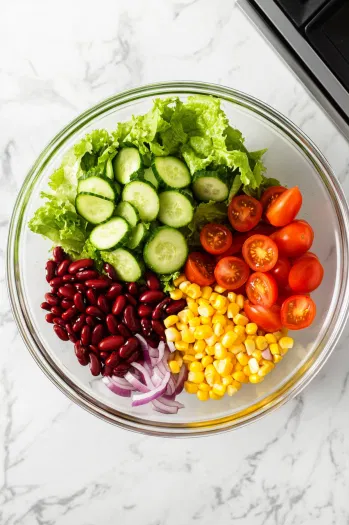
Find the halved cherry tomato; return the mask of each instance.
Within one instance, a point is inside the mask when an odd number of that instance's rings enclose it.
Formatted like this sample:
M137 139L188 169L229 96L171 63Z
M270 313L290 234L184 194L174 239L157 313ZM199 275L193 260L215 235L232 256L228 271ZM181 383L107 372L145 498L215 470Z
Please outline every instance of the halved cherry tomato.
M275 232L276 228L271 225L263 223L259 223L251 230L247 232L234 234L233 238L233 242L231 248L227 251L226 255L231 255L239 253L242 251L242 247L244 243L247 239L253 235L258 234L268 236Z
M207 286L213 284L215 281L214 270L215 264L213 258L207 254L199 252L192 252L188 257L185 267L185 275L188 280L201 286Z
M281 318L283 326L292 330L299 330L310 326L314 319L316 314L316 306L313 300L309 296L303 295L293 295L285 300L281 308Z
M218 255L223 253L230 248L232 244L233 238L231 231L225 226L220 224L210 223L205 225L202 229L200 233L200 241L203 247L207 252L211 254Z
M262 205L264 214L267 212L270 206L282 193L286 191L286 188L282 186L272 186L267 189L263 194L260 200L261 204Z
M249 300L254 304L258 304L267 307L271 307L276 301L278 294L278 290L276 281L271 275L267 273L256 272L249 276L246 286L246 293Z
M240 232L245 232L250 230L257 225L261 218L263 210L259 201L252 197L245 195L240 195L233 198L228 207L228 218L234 229Z
M240 250L236 250L236 247L232 247L234 246L232 244L231 247L223 253L215 257L217 263L218 262L222 259L222 258L230 256L241 251L241 247ZM234 238L235 240L235 236L234 234ZM234 240L233 241L234 243Z
M312 244L314 237L314 233L310 225L305 221L301 220L297 220L275 232L269 237L277 243L280 255L288 257L298 257L308 251Z
M323 266L321 264L318 259L312 256L303 256L292 267L288 277L289 285L293 292L300 294L313 292L321 283L323 278L324 272Z
M268 209L266 213L267 218L272 225L279 227L285 226L293 221L297 215L301 207L302 203L302 196L297 186L289 189L279 195L271 204Z
M274 267L270 271L271 275L273 276L276 281L279 288L285 288L288 284L288 278L291 268L291 264L287 258L281 256L277 261Z
M255 305L246 300L244 306L244 310L246 314L250 321L256 323L258 327L268 332L273 332L277 331L282 328L280 313L281 307L275 304L268 308L264 306L260 305Z
M250 271L246 263L242 259L233 256L229 256L222 259L218 262L214 271L214 275L218 285L222 286L228 290L234 290L240 287L245 284L249 276Z
M278 258L278 249L276 243L271 238L264 235L257 234L250 237L244 243L242 250L243 257L251 269L255 271L264 272L270 271L276 263Z

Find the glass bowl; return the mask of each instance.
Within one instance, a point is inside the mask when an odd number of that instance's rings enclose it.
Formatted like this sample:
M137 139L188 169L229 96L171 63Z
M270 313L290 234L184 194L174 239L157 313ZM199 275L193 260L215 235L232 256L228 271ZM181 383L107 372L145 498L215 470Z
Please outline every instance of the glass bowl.
M348 310L348 208L342 191L327 161L312 142L289 120L263 103L243 93L224 87L202 83L170 82L142 87L125 92L108 99L79 116L57 135L41 154L26 178L17 200L10 225L8 248L8 286L15 318L23 338L34 359L51 380L71 399L87 410L105 420L124 428L150 434L168 436L203 435L236 428L260 418L299 393L319 371L333 350L345 323ZM27 226L28 220L41 203L40 192L47 187L48 176L58 167L65 152L85 134L96 128L114 129L119 121L128 120L132 114L145 113L151 106L154 97L178 96L183 98L193 94L213 95L220 98L231 124L243 132L248 149L255 150L268 147L265 160L269 175L290 186L299 185L304 198L301 216L310 222L315 232L314 249L326 270L322 286L313 294L318 309L316 319L310 328L293 334L296 342L294 347L262 383L255 385L244 385L235 396L202 403L195 396L182 393L179 398L186 406L175 415L166 415L155 412L148 406L132 408L130 401L112 394L104 385L100 378L93 378L87 367L80 367L75 357L72 343L60 341L53 332L52 325L45 323L45 314L39 306L47 289L44 270L51 243L30 232Z

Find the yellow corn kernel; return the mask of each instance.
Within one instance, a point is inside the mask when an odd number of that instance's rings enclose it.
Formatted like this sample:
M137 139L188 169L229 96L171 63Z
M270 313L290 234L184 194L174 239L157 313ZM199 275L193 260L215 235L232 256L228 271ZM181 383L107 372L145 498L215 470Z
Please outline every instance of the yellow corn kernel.
M178 322L178 316L176 315L172 315L168 317L164 320L165 327L168 328L174 325Z
M206 355L202 352L198 353L197 353L194 355L195 359L200 360Z
M194 283L192 284L190 284L186 290L186 294L191 298L193 299L197 299L201 297L201 290L200 286Z
M178 374L180 370L180 366L178 362L177 364L177 361L173 360L169 361L168 360L168 365L172 373L177 374Z
M274 355L273 358L274 363L278 363L284 358L280 355Z
M223 294L226 290L226 289L218 285L217 284L214 288L214 291L218 293L219 294Z
M255 341L246 339L244 343L246 350L246 351L250 356L255 350L256 346Z
M214 362L215 367L217 371L222 378L228 376L230 376L233 370L233 365L230 360L227 357L226 359L222 359Z
M200 319L197 317L192 318L194 319L189 320L188 325L189 323L189 327L195 327L200 326L201 322L200 324Z
M204 317L202 316L198 319L200 319L200 323L203 325L211 325L212 323L212 321L210 317Z
M237 294L236 300L236 304L242 309L244 306L245 299L243 295L239 294L238 296Z
M235 344L238 337L238 335L233 331L229 331L225 333L225 335L221 338L221 342L222 344L225 348L229 348Z
M201 382L199 386L199 390L207 392L211 390L211 387L205 382Z
M186 342L182 341L177 341L179 342L175 342L175 348L180 351L187 351L189 346L190 345Z
M258 362L262 360L262 351L258 350L256 350L252 353L252 357L256 359Z
M178 287L182 282L186 281L186 278L184 274L181 274L178 278L173 281L174 286L178 288Z
M200 352L204 352L206 348L206 344L204 340L197 340L199 341L195 341L193 348L194 348L195 353Z
M195 355L195 352L193 348L193 344L190 343L188 346L188 350L185 353L189 355Z
M198 312L200 316L207 317L212 317L215 311L213 307L210 305L206 306L202 305L198 307Z
M226 387L225 385L216 383L216 384L213 385L212 390L215 394L220 396L224 396L224 395L226 391Z
M176 326L177 330L182 331L186 329L188 329L188 325L186 323L178 322L177 322Z
M248 323L246 326L245 331L246 329L246 334L251 335L255 335L257 333L258 327L256 323Z
M202 358L201 362L203 367L206 368L209 364L213 363L213 358L211 356L207 355L206 355Z
M201 297L197 300L197 304L200 306L210 306L210 304L208 300Z
M209 395L210 399L215 400L220 400L222 396L218 395L214 392L212 391L214 390L210 390Z
M173 327L172 327L165 329L165 334L167 341L172 342L177 342L181 340L181 335L177 329Z
M196 394L197 398L201 401L207 401L209 398L209 391L203 391L199 389Z
M277 343L276 337L271 333L267 333L266 335L265 333L265 339L267 340L268 344Z
M258 373L259 369L259 364L257 360L253 357L249 359L248 363L249 369L250 367L251 374L255 374Z
M197 361L193 361L189 366L189 371L192 372L201 372L203 371L203 367L201 363L202 362Z
M284 356L289 350L288 348L282 349L281 347L280 350L280 355Z
M230 303L227 310L227 315L229 319L232 319L239 313L240 309L238 305L234 302L235 303Z
M189 281L185 280L181 282L178 287L183 293L187 293L186 292L189 287L191 283Z
M283 336L283 335L281 331L276 331L278 332L274 332L273 334L277 340L278 342Z
M245 316L241 314L238 314L234 316L233 320L235 324L241 326L245 326L249 323L249 319Z
M188 380L191 382L198 384L204 382L205 378L204 373L201 371L197 371L193 372L189 372L188 376Z
M243 366L241 364L236 361L235 365L234 366L234 372L238 372L243 370Z
M245 340L255 341L257 336L255 335L246 335L246 339Z
M223 326L224 326L227 324L227 320L225 316L221 314L217 313L216 312L212 318L212 323L215 324L219 323L220 324Z
M175 300L179 300L183 298L183 293L180 289L176 289L172 291L171 290L170 295L171 299Z
M215 358L218 359L222 359L226 358L228 353L226 348L221 344L223 343L217 342L214 347L215 349Z
M216 310L217 313L221 315L225 315L227 311L227 306L222 307L224 308L220 308Z
M206 367L204 372L205 378L207 383L211 386L219 381L220 377L215 368L213 364L211 364Z
M212 304L217 299L218 295L216 292L212 292L209 299L210 304Z
M257 374L251 374L249 377L249 382L253 384L259 383L263 381L264 379L264 377Z
M280 355L280 348L278 344L277 343L273 343L269 345L270 352L274 355Z
M196 360L195 359L194 355L188 354L184 354L183 357L183 362L187 364L192 362Z
M212 288L209 286L205 286L201 288L202 295L200 296L204 299L209 300L212 292Z
M213 335L213 331L211 326L207 325L203 325L196 328L195 327L194 334L194 338L199 340L206 339L207 339ZM193 342L195 341L190 341Z
M235 384L231 384L227 386L227 394L228 396L232 396L238 392L239 388L237 388ZM237 383L236 381L233 383ZM239 384L241 387L240 383Z
M213 307L217 310L221 309L228 306L227 305L228 301L226 297L219 294L217 294L217 296L214 302L213 303L210 301Z
M270 361L261 366L258 372L258 375L263 377L272 371L271 370L276 366Z
M241 371L237 371L232 374L233 379L239 382L240 383L247 383L249 382L249 378Z
M279 340L279 344L282 349L292 349L294 344L294 340L290 337L283 337Z
M187 300L187 305L190 311L196 316L198 315L198 305L196 301L188 297Z
M257 336L256 341L255 340L257 348L262 351L266 349L268 347L268 343L265 337L263 336Z
M207 355L212 356L215 354L215 350L214 346L210 347L211 346L206 346L205 351Z
M232 354L237 355L239 353L244 352L246 351L245 346L241 343L233 345L230 349L229 349Z
M205 339L206 344L209 346L214 346L216 344L218 340L217 336L213 333L209 338Z
M236 298L237 296L235 292L230 291L229 293L228 291L227 297L230 303L231 302L236 302Z
M176 361L179 365L179 367L181 367L183 363L183 359L180 353L178 352L177 351L174 355L175 362Z
M193 343L195 342L195 338L194 333L188 328L184 328L180 333L181 340L187 343Z
M213 328L215 336L219 337L223 335L225 332L224 326L220 323L215 323Z
M189 320L194 318L194 314L187 308L181 311L177 314L180 321L182 323L188 324Z
M249 357L246 353L242 352L241 352L236 355L236 357L237 361L243 366L247 365L249 361Z
M233 383L234 380L232 379L231 375L226 376L222 377L222 384L226 386L227 386Z
M251 374L251 373L250 369L248 365L245 365L243 368L242 372L243 370L243 372L246 376L250 376Z
M195 394L198 392L199 386L196 384L192 383L188 381L185 381L184 386L185 391L190 394Z
M236 334L240 335L245 336L245 331L246 331L244 326L234 326L234 329L233 329Z

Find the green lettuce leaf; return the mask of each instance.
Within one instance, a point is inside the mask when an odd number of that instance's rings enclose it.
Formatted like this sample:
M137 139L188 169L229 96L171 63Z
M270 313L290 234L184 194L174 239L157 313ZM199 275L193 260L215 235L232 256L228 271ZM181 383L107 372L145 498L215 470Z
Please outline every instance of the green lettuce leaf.
M100 253L90 241L91 240L87 239L83 246L81 253L79 254L77 258L81 259L86 258L92 258L95 262L96 268L97 266L98 271L102 271L103 267L103 261Z
M218 223L225 223L228 221L227 214L227 207L225 203L219 203L212 201L205 203L200 203L196 208L193 219L189 225L181 230L187 239L190 246L200 246L200 231L205 224L213 222Z
M162 286L164 292L171 292L175 287L173 283L173 280L177 279L180 275L180 271L178 271L171 274L165 275L161 275L159 276Z

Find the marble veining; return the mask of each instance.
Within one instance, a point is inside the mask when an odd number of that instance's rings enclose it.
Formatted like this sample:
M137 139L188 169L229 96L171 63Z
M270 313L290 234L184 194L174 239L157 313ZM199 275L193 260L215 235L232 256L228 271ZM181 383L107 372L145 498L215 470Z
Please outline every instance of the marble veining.
M284 113L304 130L327 156L344 188L349 196L349 147L347 143L289 70L239 10L233 0L133 0L125 2L101 0L97 3L62 0L59 4L40 0L2 3L0 26L0 327L1 337L0 372L0 525L111 525L117 523L124 525L230 524L247 525L349 525L349 404L348 329L344 334L327 365L305 391L294 400L254 425L235 432L204 439L169 440L146 437L119 430L100 421L74 405L52 385L31 359L19 335L11 314L6 291L4 264L9 219L17 193L29 167L53 135L83 110L118 91L150 82L185 79L216 82L240 89L258 97Z

